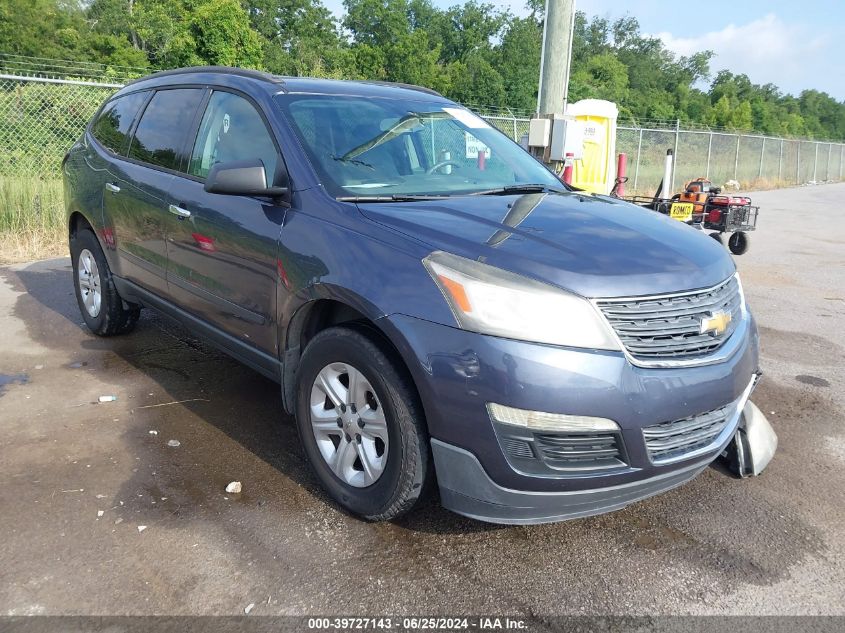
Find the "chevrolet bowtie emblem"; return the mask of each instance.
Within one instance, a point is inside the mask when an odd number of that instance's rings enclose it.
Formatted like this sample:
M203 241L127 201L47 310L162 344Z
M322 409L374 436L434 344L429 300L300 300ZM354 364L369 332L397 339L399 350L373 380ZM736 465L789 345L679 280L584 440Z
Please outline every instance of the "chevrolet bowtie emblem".
M730 312L718 311L702 319L701 324L700 331L702 334L711 332L717 336L724 333L732 319L732 316Z

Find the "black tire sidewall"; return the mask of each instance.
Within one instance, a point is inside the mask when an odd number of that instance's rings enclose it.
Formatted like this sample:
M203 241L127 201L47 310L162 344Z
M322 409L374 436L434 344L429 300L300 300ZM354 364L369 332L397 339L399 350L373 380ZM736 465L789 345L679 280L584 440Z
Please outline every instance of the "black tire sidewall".
M297 400L296 421L302 445L317 477L332 497L349 510L366 517L378 516L393 504L407 460L407 448L399 422L399 415L410 415L402 400L395 397L402 389L401 379L387 356L374 344L357 332L343 328L334 328L335 336L328 330L321 333L307 347L297 372ZM344 483L332 472L319 450L311 427L310 416L310 396L314 379L323 368L333 362L347 363L363 373L374 389L379 402L384 410L389 440L387 465L376 483L364 488L357 488Z
M745 232L739 231L732 234L728 243L729 250L736 255L741 255L747 252L749 245L749 240L748 236Z
M87 229L80 229L70 240L70 252L72 261L73 281L74 289L80 312L87 326L96 334L106 330L110 306L108 304L111 298L111 294L108 290L111 283L108 266L99 243L91 230ZM97 264L100 278L101 302L100 311L96 317L92 317L86 309L79 284L79 254L86 249L91 252Z

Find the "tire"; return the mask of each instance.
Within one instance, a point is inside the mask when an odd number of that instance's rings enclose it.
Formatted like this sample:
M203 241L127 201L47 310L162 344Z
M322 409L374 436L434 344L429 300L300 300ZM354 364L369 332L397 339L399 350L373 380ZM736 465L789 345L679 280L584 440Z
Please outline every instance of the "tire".
M728 246L731 252L735 255L741 255L747 252L749 245L749 239L748 234L742 231L738 231L732 234L728 242Z
M346 510L371 521L391 520L409 511L421 497L433 478L426 425L418 397L406 370L387 346L377 335L362 328L333 327L318 333L306 347L297 371L297 395L296 420L302 446L318 479L332 498ZM360 373L353 378L358 387L351 396L348 387L353 370ZM365 457L369 468L364 468Z
M724 242L721 234L717 232L713 232L709 233L709 237L710 237L719 243L719 244L724 245Z
M97 336L110 336L128 333L136 326L140 313L140 307L124 302L116 290L109 267L95 234L88 228L78 229L70 239L70 249L75 293L80 311L87 326Z

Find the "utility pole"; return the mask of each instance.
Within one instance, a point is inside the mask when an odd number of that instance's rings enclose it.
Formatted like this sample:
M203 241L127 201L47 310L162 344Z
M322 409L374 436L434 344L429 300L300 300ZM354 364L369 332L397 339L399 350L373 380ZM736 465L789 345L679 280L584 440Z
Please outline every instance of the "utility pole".
M540 79L538 99L538 111L539 115L554 114L563 114L567 100L570 70L570 66L575 14L575 0L546 0L542 55L540 67Z

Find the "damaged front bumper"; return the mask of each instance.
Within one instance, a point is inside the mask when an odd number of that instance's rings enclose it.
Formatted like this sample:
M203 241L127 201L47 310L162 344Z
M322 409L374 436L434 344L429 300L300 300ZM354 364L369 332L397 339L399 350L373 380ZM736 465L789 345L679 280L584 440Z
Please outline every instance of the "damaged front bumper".
M733 439L722 454L731 472L741 478L752 476L758 476L766 467L773 457L778 445L778 438L766 417L754 403L749 400L744 406L740 422Z

